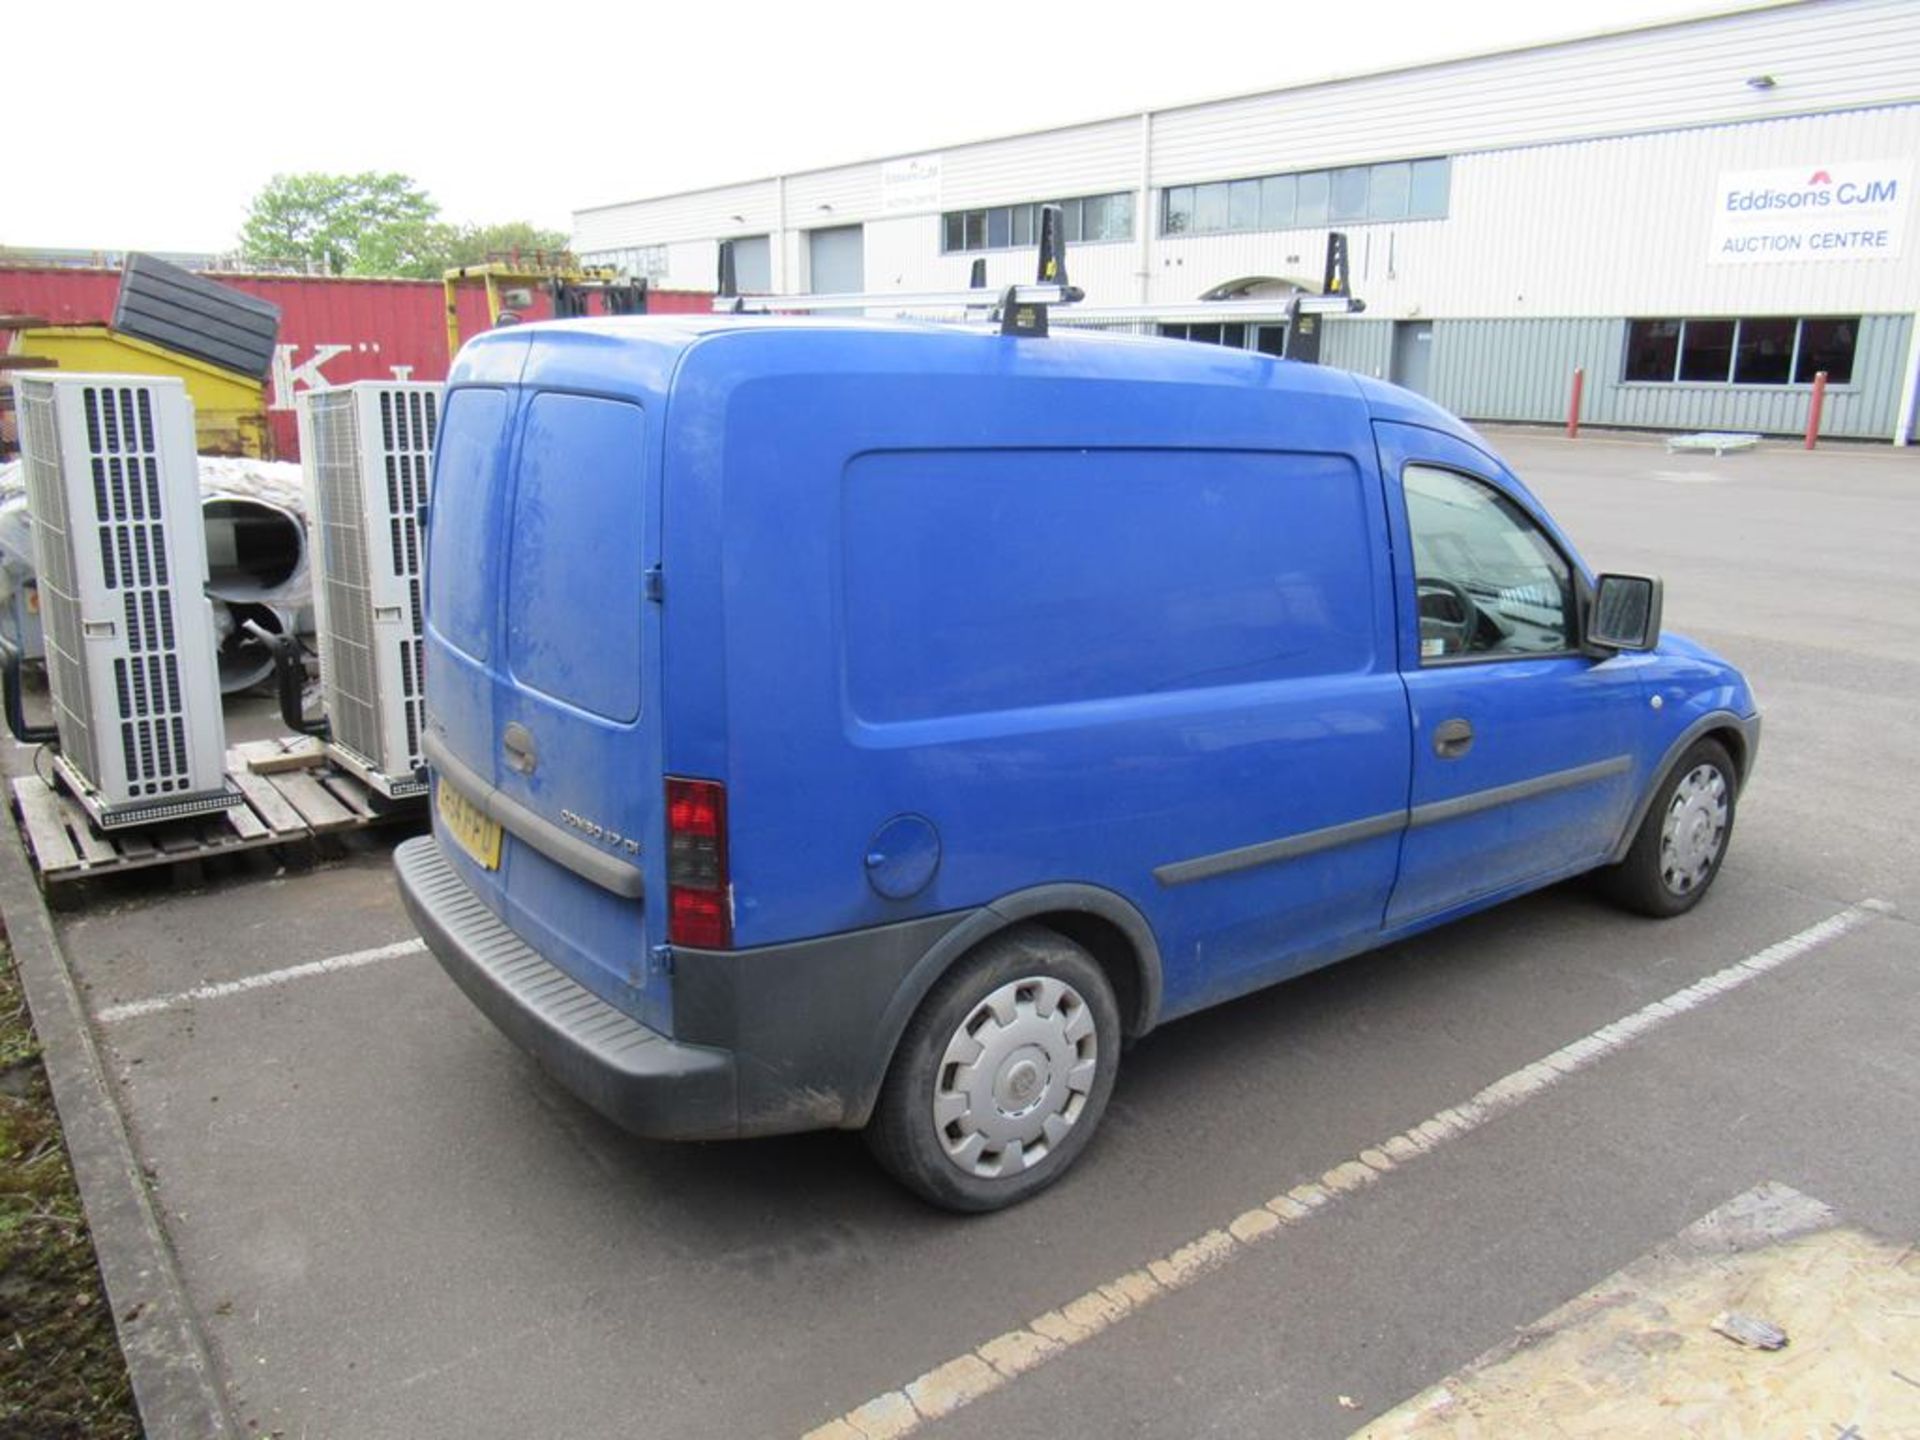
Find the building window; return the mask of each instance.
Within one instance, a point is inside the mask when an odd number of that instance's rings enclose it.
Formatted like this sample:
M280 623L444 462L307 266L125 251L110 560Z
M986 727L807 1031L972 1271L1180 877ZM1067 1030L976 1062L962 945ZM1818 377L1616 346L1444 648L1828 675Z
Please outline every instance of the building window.
M1275 357L1284 355L1286 329L1285 324L1277 321L1266 323L1225 322L1162 322L1157 327L1157 333L1163 337L1222 345L1232 348L1249 349Z
M945 213L942 217L942 249L944 253L1027 247L1038 242L1040 202ZM1061 205L1064 237L1069 243L1093 243L1131 240L1133 231L1134 195L1130 191L1047 202Z
M1833 383L1850 383L1859 323L1856 318L1809 318L1801 321L1794 382L1811 384L1816 373L1825 371Z
M1738 321L1710 319L1689 321L1683 329L1678 377L1681 381L1719 383L1727 382L1735 346Z
M1217 233L1446 217L1450 193L1450 160L1440 157L1173 187L1163 190L1161 228L1166 235Z
M1761 385L1810 384L1817 372L1825 371L1833 383L1850 383L1859 323L1857 318L1744 317L1740 318L1640 319L1630 320L1622 375L1626 382Z

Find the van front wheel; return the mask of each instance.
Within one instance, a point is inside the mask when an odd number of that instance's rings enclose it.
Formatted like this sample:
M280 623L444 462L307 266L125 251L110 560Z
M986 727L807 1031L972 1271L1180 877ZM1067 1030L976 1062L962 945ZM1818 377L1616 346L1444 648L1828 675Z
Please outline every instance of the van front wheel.
M1600 891L1619 906L1657 919L1681 915L1698 904L1718 874L1732 832L1738 789L1737 773L1724 745L1705 737L1692 745L1663 780L1623 861L1598 873Z
M988 1212L1022 1201L1058 1179L1089 1141L1112 1091L1120 1050L1120 1019L1111 986L1098 964L1082 948L1039 925L1021 925L987 941L934 987L905 1031L866 1136L879 1163L900 1181L934 1204L962 1212Z

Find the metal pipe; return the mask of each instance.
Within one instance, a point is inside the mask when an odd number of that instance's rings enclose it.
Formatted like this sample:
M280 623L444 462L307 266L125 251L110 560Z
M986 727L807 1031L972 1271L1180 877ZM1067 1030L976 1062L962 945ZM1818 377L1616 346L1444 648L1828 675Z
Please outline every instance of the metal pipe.
M1823 370L1816 373L1813 383L1804 442L1804 448L1810 451L1816 448L1829 374Z
M1566 431L1568 439L1578 439L1581 407L1584 385L1584 367L1576 367L1573 373Z
M1153 139L1153 111L1144 111L1141 116L1141 138L1137 216L1138 232L1136 244L1139 304L1148 304L1152 298L1151 285L1152 227L1154 222L1151 167Z
M1899 447L1911 443L1916 414L1920 410L1920 312L1916 312L1911 319L1909 329L1909 341L1893 443Z

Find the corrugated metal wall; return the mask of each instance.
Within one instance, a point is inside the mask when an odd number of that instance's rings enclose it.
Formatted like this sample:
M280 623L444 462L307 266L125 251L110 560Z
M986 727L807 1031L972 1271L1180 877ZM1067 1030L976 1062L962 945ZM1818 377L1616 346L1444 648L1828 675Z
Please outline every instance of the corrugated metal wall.
M1375 159L1466 152L1576 138L1733 122L1912 99L1920 69L1920 30L1912 0L1828 0L1824 3L1775 7L1445 64L1154 113L1154 181L1163 184ZM1770 72L1783 78L1775 89L1749 89L1745 77Z
M1409 317L1476 316L1831 314L1890 312L1920 305L1920 242L1911 237L1899 258L1744 264L1712 263L1711 230L1717 178L1722 172L1920 155L1920 104L1455 156L1449 217L1443 220L1347 225L1354 287L1375 313ZM1264 274L1318 287L1327 230L1317 229L1153 238L1150 266L1153 301L1183 301L1231 279ZM1096 301L1131 297L1089 291Z
M1472 152L1570 139L1749 121L1911 100L1920 66L1920 24L1911 0L1821 0L1817 3L1779 6L1466 60L1158 111L1152 117L1151 183L1156 186L1369 160ZM941 151L946 208L1014 202L1138 186L1141 117L1135 116L954 146ZM588 250L775 229L779 223L775 181L766 179L576 212L576 248ZM879 214L879 160L789 176L787 223L812 224L820 203L833 204L838 224ZM1744 78L1777 71L1787 78L1774 89L1751 89Z
M1816 260L1793 263L1714 263L1711 238L1718 176L1724 172L1890 160L1920 154L1920 104L1460 156L1454 162L1451 218L1421 226L1364 227L1402 232L1397 278L1375 275L1362 293L1399 313L1417 304L1433 315L1610 315L1640 316L1763 313L1881 313L1912 309L1920 300L1920 246L1912 236L1897 259Z
M1389 321L1352 318L1326 320L1322 335L1322 363L1381 379L1390 379L1393 324Z
M1586 368L1582 424L1653 429L1742 431L1792 435L1805 430L1811 387L1623 383L1620 378L1627 322L1619 318L1557 317L1434 321L1431 397L1443 407L1472 420L1560 424L1566 419L1574 368ZM1893 433L1898 414L1900 382L1913 319L1904 315L1864 316L1854 366L1855 382L1828 388L1821 433L1832 437L1886 439ZM1324 341L1324 362L1381 378L1390 378L1392 321L1351 319L1329 322Z
M1573 370L1580 365L1587 369L1587 420L1603 424L1596 409L1619 372L1624 343L1624 323L1616 318L1436 320L1433 345L1432 398L1438 403L1473 420L1564 421Z

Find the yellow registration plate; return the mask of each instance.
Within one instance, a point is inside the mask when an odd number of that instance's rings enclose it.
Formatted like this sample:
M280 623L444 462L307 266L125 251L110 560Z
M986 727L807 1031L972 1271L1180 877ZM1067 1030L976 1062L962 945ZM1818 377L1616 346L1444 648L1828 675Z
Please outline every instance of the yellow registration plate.
M499 867L502 844L502 827L482 812L477 806L442 777L437 786L437 809L446 833L482 867L492 871Z

